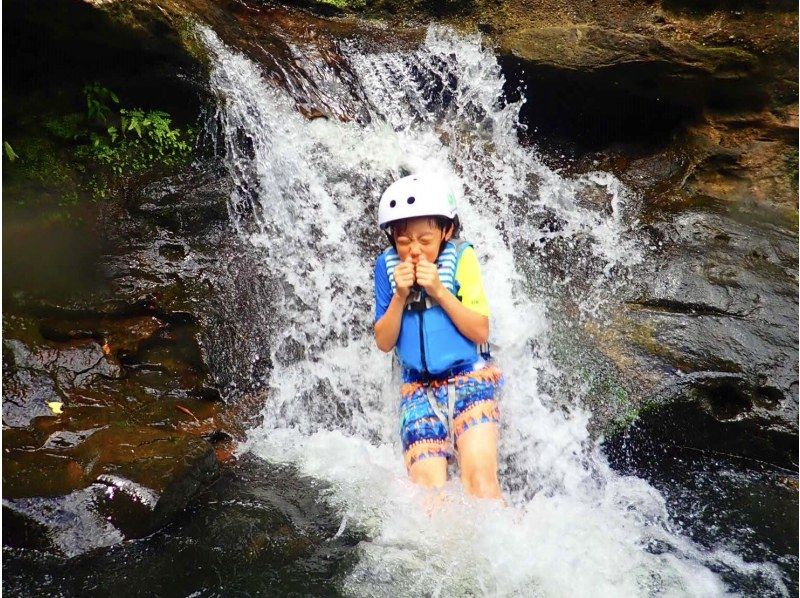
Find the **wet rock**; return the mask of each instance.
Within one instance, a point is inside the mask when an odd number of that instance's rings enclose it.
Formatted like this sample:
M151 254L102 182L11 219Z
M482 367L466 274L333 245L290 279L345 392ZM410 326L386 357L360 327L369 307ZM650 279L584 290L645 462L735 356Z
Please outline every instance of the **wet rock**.
M691 126L673 138L668 146L650 155L620 162L613 159L614 153L609 156L597 156L598 163L617 174L626 184L642 191L646 199L645 208L648 217L661 218L662 213L688 209L733 210L740 213L748 213L760 220L772 218L776 224L790 228L794 226L798 198L796 181L797 161L797 106L783 106L757 112L741 112L724 116L707 114L704 121Z
M51 449L24 450L4 447L3 458L3 497L10 500L27 497L64 495L87 484L87 476L81 463L65 452Z
M197 233L228 219L228 198L230 190L226 188L223 178L213 173L213 169L209 167L209 173L199 177L196 173L184 173L174 177L152 183L141 189L141 194L131 200L130 204L134 213L149 218L173 231L181 233ZM181 249L182 253L187 254L186 249Z
M661 248L652 258L650 274L642 279L641 295L629 303L624 313L619 315L599 343L622 371L635 372L651 400L666 401L690 397L719 422L750 420L766 429L796 435L798 411L798 353L797 252L795 235L778 227L754 222L745 223L717 214L690 212L653 226Z
M523 85L528 103L521 109L521 117L533 133L532 141L565 147L579 154L588 150L602 150L622 144L628 155L659 147L690 123L701 121L711 105L723 98L741 110L766 105L767 98L760 85L761 67L756 57L743 49L724 47L710 48L698 42L677 41L588 25L570 25L508 32L500 40L499 56L508 80L507 92L516 98L518 86Z
M683 178L678 188L683 196L714 202L772 208L782 211L788 220L792 219L797 205L797 107L794 105L757 113L746 113L725 117L709 117L706 125L694 127L688 132L687 141L693 155L683 173Z
M44 373L22 368L15 368L6 361L3 368L3 406L2 413L3 425L17 427L24 426L30 423L32 419L41 416L50 415L50 410L47 405L48 402L62 400L56 390L56 386L52 379ZM7 351L4 355L4 362L6 359Z
M88 592L97 596L157 595L188 596L198 592L210 592L228 596L265 596L293 594L307 596L324 596L336 594L338 580L356 554L362 535L351 524L337 534L342 518L322 500L325 490L314 480L300 476L289 468L272 466L256 459L244 458L223 472L220 479L201 495L195 498L165 533L152 534L138 541L92 551L79 558L68 559L48 552L3 548L4 594L15 596L42 595L82 595ZM6 508L3 515L5 535L9 512ZM131 580L147 580L133 589Z
M103 485L94 485L58 498L36 497L17 499L3 499L3 521L9 519L15 523L13 533L4 534L4 544L8 546L56 549L69 557L75 556L96 548L109 546L121 542L124 538L120 532L101 515L94 511L96 500L103 500Z
M745 51L730 47L706 47L690 42L673 42L663 39L586 24L558 26L543 26L512 30L499 36L498 40L500 53L516 57L531 65L570 70L592 71L624 65L645 64L657 65L666 70L660 75L678 85L689 78L705 76L726 80L753 75L758 66L756 57ZM663 89L653 90L651 84L648 89L642 85L637 91L652 93L662 93ZM685 90L673 89L672 94ZM687 102L693 98L684 97Z
M78 340L66 343L39 346L31 349L22 342L14 339L6 339L4 343L4 350L11 352L16 367L46 372L61 386L85 386L90 384L92 380L100 376L110 378L120 377L120 367L108 359L100 344L92 340Z
M476 18L488 25L508 81L507 92L514 98L522 85L528 102L521 114L536 144L577 152L614 149L621 144L628 157L659 151L688 126L744 113L753 114L797 103L796 60L786 49L797 47L796 13L778 5L745 11L737 20L725 7L703 4L707 10L693 11L652 2L608 0L576 1L568 7L559 2L516 0L496 9L485 6L477 10Z
M52 545L67 556L73 556L98 547L113 545L127 538L141 537L161 527L186 505L191 496L215 478L218 473L217 461L211 444L195 436L147 427L127 429L108 428L84 433L75 446L59 446L59 450L20 451L4 454L4 520L6 511L13 513L17 526L26 529L25 533L11 535L3 540L10 545L26 545L45 536ZM60 433L60 441L76 442L77 438ZM56 466L47 460L58 461Z
M145 341L149 339L158 331L165 327L165 323L153 316L134 316L135 317L97 318L82 318L77 320L67 319L47 319L41 324L40 331L43 337L49 340L64 342L80 339L94 339L102 344L104 352L109 353L121 350L128 351L135 351Z
M73 450L73 454L91 466L92 475L97 475L96 480L108 487L106 494L112 499L117 492L121 492L138 504L140 512L131 512L131 508L109 508L109 515L127 537L136 537L152 531L162 525L181 509L195 492L215 478L218 473L218 466L213 449L206 441L195 436L151 428L136 428L122 431L111 429L101 430Z
M91 385L99 379L119 378L122 374L119 365L108 359L101 345L93 340L85 339L62 343L27 344L19 339L7 338L3 341L4 355L4 398L3 420L5 425L18 426L28 425L33 418L52 414L47 404L51 402L63 402L66 391Z
M152 532L180 512L188 498L217 474L216 453L203 434L230 450L229 423L216 419L222 405L202 341L214 311L205 309L208 296L216 297L216 269L226 269L221 249L229 235L226 179L212 166L203 165L153 182L156 172L132 178L120 194L78 212L86 225L55 243L43 241L56 237L51 227L13 221L17 237L29 240L11 262L20 281L44 263L51 265L40 278L58 278L59 285L18 285L4 294L3 519L8 523L5 545L55 547L68 556ZM204 77L192 50L185 19L188 3L102 3L102 11L86 3L68 3L52 9L42 2L13 2L9 8L24 60L18 73L60 85L52 95L78 93L85 83L98 79L131 105L170 111L179 126L197 121ZM73 261L90 264L90 277L72 267ZM18 107L37 90L13 94ZM70 268L59 268L53 254L68 256ZM199 1L209 11L226 16L219 8ZM52 412L47 403L59 401L61 413ZM206 150L214 140L203 139Z

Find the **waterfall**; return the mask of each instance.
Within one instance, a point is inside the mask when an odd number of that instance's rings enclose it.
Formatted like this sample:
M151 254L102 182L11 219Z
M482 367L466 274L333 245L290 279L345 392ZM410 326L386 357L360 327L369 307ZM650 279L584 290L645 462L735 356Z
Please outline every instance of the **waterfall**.
M346 594L378 596L540 595L544 596L719 595L728 590L720 573L733 568L747 575L774 577L774 585L785 594L773 565L751 565L725 549L704 550L674 528L661 495L643 480L614 473L587 429L591 415L580 406L584 390L553 356L554 331L561 322L598 319L630 281L643 253L637 234L637 197L608 172L594 172L569 178L547 167L534 150L517 142L519 103L503 102L503 77L492 52L482 48L480 39L433 26L417 50L368 52L353 40L339 46L369 118L346 122L300 116L290 95L266 79L257 64L225 46L209 28L198 29L211 58L210 85L218 100L215 128L234 187L229 208L238 233L261 252L256 283L270 288L270 305L255 306L251 326L272 331L269 346L252 348L254 352L269 352L270 364L263 424L251 431L243 449L267 460L292 464L300 473L324 482L326 500L342 514L342 526L354 526L367 538L358 547L358 559L341 585ZM493 351L508 380L501 401L500 477L509 506L466 498L457 480L450 481L438 506L408 481L400 452L397 415L398 381L392 358L377 350L372 336L374 259L386 243L376 226L377 200L388 183L412 171L446 178L456 188L465 237L476 245L491 309ZM559 308L567 300L576 310L568 318ZM329 92L333 102L344 87L333 85Z

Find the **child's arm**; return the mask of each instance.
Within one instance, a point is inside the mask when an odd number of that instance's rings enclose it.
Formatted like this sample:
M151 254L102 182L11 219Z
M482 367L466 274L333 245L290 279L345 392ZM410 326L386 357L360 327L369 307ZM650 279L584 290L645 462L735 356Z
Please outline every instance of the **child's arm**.
M435 299L445 311L461 334L478 345L488 342L489 334L489 318L468 308L446 288L442 284L439 278L437 265L427 261L422 255L416 268L416 282L425 289L428 295Z
M395 347L399 334L403 312L405 305L405 299L396 293L392 297L388 308L384 315L375 323L374 328L376 344L381 351L386 352L390 351Z
M395 347L400 330L403 312L407 298L415 281L413 264L410 256L405 262L400 264L395 268L394 273L396 291L392 296L387 309L381 318L376 321L374 327L376 343L380 350L388 353Z

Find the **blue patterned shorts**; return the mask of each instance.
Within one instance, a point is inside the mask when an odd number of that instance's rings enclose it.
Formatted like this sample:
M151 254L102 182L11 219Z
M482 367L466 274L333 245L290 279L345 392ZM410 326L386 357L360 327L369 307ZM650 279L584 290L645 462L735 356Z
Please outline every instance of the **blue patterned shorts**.
M495 393L503 386L502 371L490 364L480 369L439 380L405 382L401 388L401 399L399 410L401 425L401 438L407 469L421 459L434 457L452 459L454 449L450 444L448 426L452 425L454 442L469 428L485 423L499 423L500 415ZM448 418L448 383L453 383L455 388L455 402L451 422L443 422L432 407L429 394L433 397L440 413Z

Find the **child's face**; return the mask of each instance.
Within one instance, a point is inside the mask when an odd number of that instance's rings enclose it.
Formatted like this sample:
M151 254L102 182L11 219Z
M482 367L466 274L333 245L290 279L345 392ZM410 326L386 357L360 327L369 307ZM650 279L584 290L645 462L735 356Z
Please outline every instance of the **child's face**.
M433 218L425 217L420 217L407 220L404 227L400 230L393 233L397 252L402 262L410 256L415 266L419 261L420 256L424 255L429 262L435 262L438 256L441 245L452 237L452 229L445 231L441 230Z

